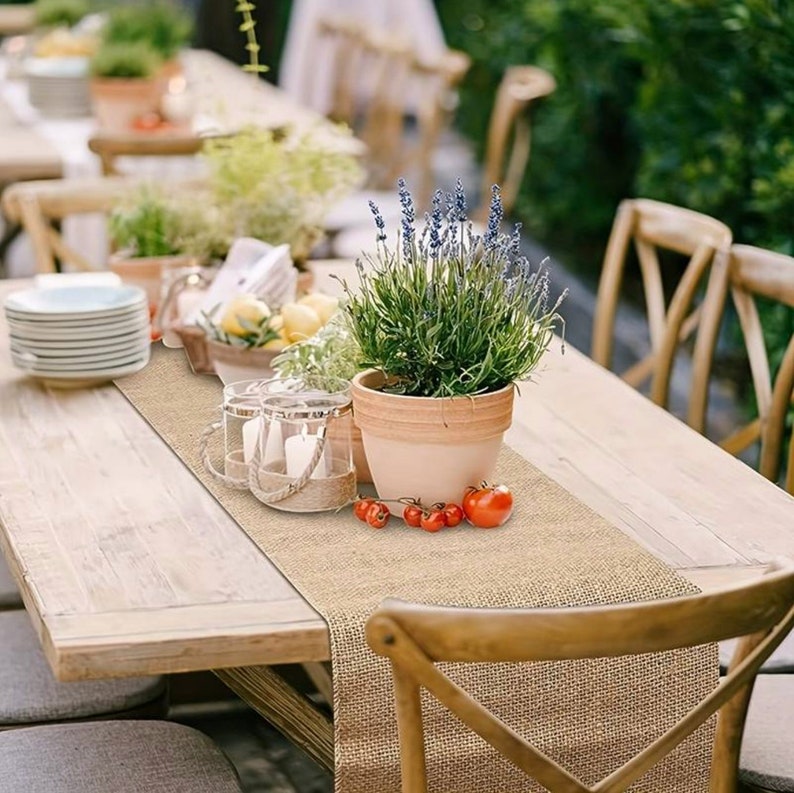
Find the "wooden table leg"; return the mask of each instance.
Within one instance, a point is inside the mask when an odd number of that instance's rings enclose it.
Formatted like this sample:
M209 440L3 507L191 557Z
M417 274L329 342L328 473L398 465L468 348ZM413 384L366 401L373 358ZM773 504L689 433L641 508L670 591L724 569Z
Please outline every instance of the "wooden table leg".
M321 766L332 772L334 768L334 736L333 721L318 708L288 684L269 666L255 666L213 670L220 679L270 723Z
M301 665L317 690L331 709L333 709L333 685L331 667L330 663L316 662L306 662Z

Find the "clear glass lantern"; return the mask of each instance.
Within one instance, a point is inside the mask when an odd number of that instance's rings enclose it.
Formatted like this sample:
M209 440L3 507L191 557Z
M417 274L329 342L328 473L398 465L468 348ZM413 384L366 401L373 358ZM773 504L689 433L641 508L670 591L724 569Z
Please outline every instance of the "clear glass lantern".
M356 482L351 443L352 407L349 382L336 378L313 377L308 379L294 378L275 379L262 383L260 394L261 418L259 441L254 458L250 461L249 488L260 501L278 509L295 512L314 512L337 509L346 504L355 496Z

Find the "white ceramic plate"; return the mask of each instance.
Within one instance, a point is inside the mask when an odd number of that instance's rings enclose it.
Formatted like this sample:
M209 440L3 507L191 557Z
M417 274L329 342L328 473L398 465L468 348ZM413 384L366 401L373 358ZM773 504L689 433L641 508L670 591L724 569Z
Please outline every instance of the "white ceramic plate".
M49 372L88 372L98 369L114 368L129 365L144 356L144 351L140 349L119 355L112 355L104 358L100 357L96 359L44 359L29 354L21 355L11 353L12 361L17 368L34 372L44 371Z
M139 287L123 285L114 287L108 286L83 286L30 289L10 294L4 304L7 309L18 314L32 315L33 319L41 319L42 315L50 319L59 319L95 318L105 316L112 316L119 311L146 303L146 292Z
M114 365L119 361L123 361L143 353L145 345L139 343L122 349L81 354L51 356L34 353L28 350L10 348L13 361L22 365L49 368L62 368L69 366L91 365L98 363Z
M149 327L148 313L146 316L122 323L86 327L66 328L43 328L35 323L26 323L7 320L11 337L22 341L29 340L47 343L51 342L83 340L100 340L105 339L110 343L111 339L116 339L121 336L140 333Z
M141 331L109 339L52 341L38 341L22 339L15 336L11 336L11 349L20 352L29 352L39 355L56 357L61 356L86 355L90 354L117 351L134 346L142 346L151 341L150 331L148 327Z
M127 367L101 372L94 372L84 376L66 375L59 373L47 375L28 373L31 378L36 380L46 387L60 389L75 389L96 386L137 372L144 368L148 362L148 358Z
M102 312L85 316L81 315L68 315L68 318L54 317L43 315L35 315L17 312L7 308L5 312L7 319L19 322L27 322L34 323L39 326L48 328L61 327L67 328L86 327L131 319L137 316L149 316L149 310L145 302L131 307L126 307L113 312Z
M96 367L83 366L67 369L21 366L15 362L18 368L31 375L49 378L76 379L103 378L110 379L137 371L145 366L150 356L150 349L146 348L144 353L124 361L120 361L112 366L98 364Z

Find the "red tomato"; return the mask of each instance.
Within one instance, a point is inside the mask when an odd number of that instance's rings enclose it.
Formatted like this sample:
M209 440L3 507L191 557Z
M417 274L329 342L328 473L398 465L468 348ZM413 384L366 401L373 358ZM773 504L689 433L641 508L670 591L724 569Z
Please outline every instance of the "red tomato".
M384 528L388 522L390 517L390 511L387 505L381 502L374 502L370 504L366 514L366 522L372 527L378 529Z
M403 511L403 519L408 526L415 527L420 527L423 511L421 507L410 503Z
M439 531L447 525L445 515L443 511L439 509L432 509L422 514L420 523L421 528L428 532L434 533Z
M473 525L480 528L493 528L503 525L511 515L513 507L513 496L505 485L491 486L484 483L480 488L469 487L463 499L463 510L468 521Z
M367 521L367 513L370 506L374 503L374 499L368 498L361 498L356 500L353 506L353 510L355 515L360 521Z
M463 509L458 505L454 503L448 503L443 506L442 510L445 516L447 526L452 527L458 526L462 521L464 517Z
M159 128L162 120L159 114L154 112L149 112L136 117L132 120L131 125L132 128L137 131L153 131Z

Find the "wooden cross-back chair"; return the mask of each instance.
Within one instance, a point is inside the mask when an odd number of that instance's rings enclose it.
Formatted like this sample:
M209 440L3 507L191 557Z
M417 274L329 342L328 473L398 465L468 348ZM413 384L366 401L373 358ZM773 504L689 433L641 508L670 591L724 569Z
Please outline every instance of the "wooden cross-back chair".
M550 73L536 66L518 65L507 68L499 86L491 113L486 148L480 203L476 216L481 222L486 222L490 205L492 184L500 184L504 212L509 214L513 208L528 165L531 146L531 129L530 110L533 102L549 95L556 90L556 82Z
M320 46L329 48L331 53L330 63L331 75L331 97L328 117L332 120L353 127L356 110L356 90L358 65L363 49L363 32L361 26L357 21L344 17L323 17L318 22L317 33Z
M747 707L757 671L794 625L794 562L785 561L753 582L712 593L635 604L577 608L543 609L480 609L425 606L387 599L367 622L367 640L373 651L391 660L400 742L403 793L427 793L421 688L427 690L465 724L522 771L553 793L620 793L675 749L692 732L719 711L711 769L710 793L735 793L740 748ZM588 786L513 731L442 672L436 662L524 662L570 660L660 652L741 636L728 673L714 690L655 741L596 785Z
M630 245L633 241L639 263L645 297L651 345L651 352L621 375L633 387L640 387L652 374L654 378L651 399L666 408L670 379L677 349L697 328L700 318L700 308L692 309L699 286L710 267L717 251L729 247L732 240L732 233L726 225L711 217L691 210L648 199L628 199L620 203L609 239L598 289L593 331L592 358L606 368L611 368L615 321L620 289ZM665 298L659 250L675 253L689 258L668 305Z
M708 406L708 387L712 363L728 293L732 298L743 334L759 416L721 441L720 445L732 454L738 454L760 440L759 473L775 482L780 478L786 429L786 417L794 397L794 334L789 340L774 382L764 339L763 329L755 298L764 298L794 309L794 257L751 246L737 244L717 256L713 265L703 306L703 314L695 346L693 364L694 375L687 422L699 432L705 432ZM792 437L786 470L785 488L794 495L794 437Z

